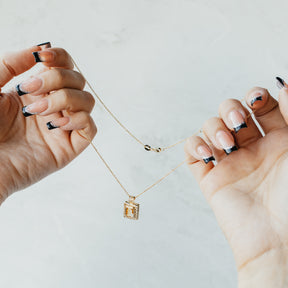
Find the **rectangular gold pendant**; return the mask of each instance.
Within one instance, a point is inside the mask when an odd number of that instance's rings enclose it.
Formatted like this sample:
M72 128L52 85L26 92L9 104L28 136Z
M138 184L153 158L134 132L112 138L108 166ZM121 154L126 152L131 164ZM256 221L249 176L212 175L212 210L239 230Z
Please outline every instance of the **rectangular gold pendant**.
M124 217L130 219L134 220L138 220L139 214L139 204L134 202L135 198L136 197L131 197L130 196L129 201L125 201L124 206Z

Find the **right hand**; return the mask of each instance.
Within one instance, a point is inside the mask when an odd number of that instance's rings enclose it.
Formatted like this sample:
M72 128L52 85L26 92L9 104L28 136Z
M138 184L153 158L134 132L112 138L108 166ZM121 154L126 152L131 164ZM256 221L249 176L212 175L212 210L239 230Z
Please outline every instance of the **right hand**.
M220 105L219 112L220 117L215 117L206 121L202 129L206 140L196 136L189 139L186 144L185 148L189 161L189 167L214 212L219 224L223 231L232 249L235 259L239 276L239 287L287 287L288 279L288 190L288 88L283 88L280 92L279 103L272 97L266 89L255 87L246 95L246 102L254 111L254 115L266 134L263 138L251 116L247 120L248 110L236 99L228 99ZM239 150L227 155L222 151L236 144ZM244 122L246 117L247 128L243 128L236 134L232 129ZM218 162L216 166L211 161L205 164L202 158L209 158L213 154ZM258 100L251 107L251 101L261 95L263 100ZM210 148L206 142L211 143ZM232 110L234 114L230 114Z

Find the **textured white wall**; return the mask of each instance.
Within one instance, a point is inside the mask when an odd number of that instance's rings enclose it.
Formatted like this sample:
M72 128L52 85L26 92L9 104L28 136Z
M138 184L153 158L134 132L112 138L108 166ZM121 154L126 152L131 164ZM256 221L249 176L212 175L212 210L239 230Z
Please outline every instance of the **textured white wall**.
M71 53L106 103L132 131L148 143L166 145L190 135L209 117L217 115L218 106L224 99L232 97L242 98L249 88L256 85L269 88L272 94L276 92L274 77L278 75L288 77L288 49L287 1L252 0L173 0L94 0L70 1L48 0L42 1L0 0L0 18L1 52L21 48L49 40L55 46L64 47ZM122 208L125 195L90 147L64 169L54 174L22 192L14 194L0 207L0 286L7 288L93 287L112 288L133 287L138 288L171 287L236 287L236 273L232 253L195 181L185 166L181 168L164 182L140 198L141 214L138 222L122 219ZM94 141L132 194L138 193L177 164L183 159L182 146L160 155L145 152L118 127L98 104L92 114L100 130Z

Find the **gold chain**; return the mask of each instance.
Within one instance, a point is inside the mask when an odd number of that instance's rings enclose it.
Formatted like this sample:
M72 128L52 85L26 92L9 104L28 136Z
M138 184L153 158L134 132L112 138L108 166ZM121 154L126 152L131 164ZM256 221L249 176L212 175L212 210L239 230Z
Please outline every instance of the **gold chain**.
M172 173L178 168L184 164L188 159L188 158L183 161L177 165L177 166L172 169L166 174L158 180L149 186L143 191L140 193L134 196L131 195L127 190L113 171L104 158L98 150L90 138L84 130L82 129L80 133L78 129L77 132L89 142L102 161L106 167L110 172L114 178L115 179L126 194L129 197L134 197L134 199L138 198L138 197L146 192L155 186L167 177ZM192 134L194 135L198 134L196 133ZM86 135L84 137L83 133L84 134Z
M171 174L178 168L182 166L189 158L187 158L172 169L162 177L149 186L144 190L140 193L134 196L131 195L124 186L108 164L105 160L83 128L82 130L83 134L78 131L77 130L78 134L85 138L91 145L99 157L123 190L129 198L129 202L125 202L125 209L124 216L131 219L138 219L139 208L139 204L135 203L134 200L143 194L151 189L162 181ZM86 82L91 91L101 104L104 108L111 116L125 131L148 151L161 152L182 143L192 136L196 135L202 132L202 128L195 133L188 137L166 147L160 148L154 148L149 145L145 144L137 137L123 124L120 121L105 104L84 76L79 67L71 56L73 63ZM251 117L254 112L252 108L252 112L247 115L247 119ZM126 211L133 211L132 216ZM245 97L241 101L245 101ZM199 160L194 161L198 162Z
M92 86L83 74L81 70L73 58L71 56L71 59L74 65L85 80L87 84L91 91L101 104L104 108L117 123L135 140L140 144L143 146L146 151L162 152L169 149L174 147L186 141L190 136L183 139L175 143L165 147L159 148L151 147L150 145L146 144L137 137L123 124L107 106L99 96L96 92ZM249 118L253 112L252 112L246 117ZM245 97L240 101L245 101ZM202 130L201 129L197 132L201 132Z
M82 73L79 67L76 63L72 57L71 58L74 65L85 80L87 84L91 91L101 104L104 108L117 123L136 141L143 146L146 151L162 152L171 148L186 141L189 137L188 137L168 146L160 148L161 147L151 147L150 145L146 144L133 134L115 115L106 105L96 92L92 86Z

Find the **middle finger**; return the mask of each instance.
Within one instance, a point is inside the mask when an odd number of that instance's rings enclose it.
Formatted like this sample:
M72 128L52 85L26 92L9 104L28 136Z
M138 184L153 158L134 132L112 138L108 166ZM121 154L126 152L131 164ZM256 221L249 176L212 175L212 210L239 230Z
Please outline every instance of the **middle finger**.
M202 128L205 137L214 145L210 148L213 150L213 154L218 162L227 157L227 155L228 155L234 151L238 150L236 146L235 140L233 136L223 121L223 120L217 117L215 117L208 119L204 124Z
M33 95L33 96L45 94L55 90L57 90L65 88L69 88L83 90L85 84L85 80L83 76L78 72L71 70L64 69L58 68L52 69L39 74L31 77L16 86L16 90L19 96L27 94Z

